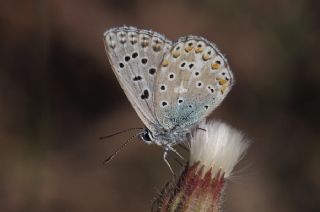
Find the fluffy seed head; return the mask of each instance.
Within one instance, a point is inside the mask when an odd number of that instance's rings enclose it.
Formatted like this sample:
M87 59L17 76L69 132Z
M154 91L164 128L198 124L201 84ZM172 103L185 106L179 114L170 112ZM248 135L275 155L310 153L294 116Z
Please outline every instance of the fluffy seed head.
M190 158L190 166L198 162L204 167L203 173L205 173L211 169L212 176L215 176L219 171L223 173L225 178L229 177L234 167L239 161L243 156L249 144L244 137L242 133L232 128L226 124L218 121L212 121L208 123L204 122L199 125L200 129L196 130L191 139Z

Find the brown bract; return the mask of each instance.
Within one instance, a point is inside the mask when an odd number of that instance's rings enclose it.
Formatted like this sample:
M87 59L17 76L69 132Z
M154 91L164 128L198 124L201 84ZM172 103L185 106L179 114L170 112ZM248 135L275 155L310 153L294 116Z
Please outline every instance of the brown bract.
M224 175L220 170L216 176L212 176L211 169L204 173L203 172L203 167L200 163L196 163L190 167L187 164L180 177L177 181L173 180L174 181L168 183L154 203L153 211L164 212L170 211L181 212L192 212L196 211L207 212L215 212L219 211L220 205L220 201L222 194L225 180Z

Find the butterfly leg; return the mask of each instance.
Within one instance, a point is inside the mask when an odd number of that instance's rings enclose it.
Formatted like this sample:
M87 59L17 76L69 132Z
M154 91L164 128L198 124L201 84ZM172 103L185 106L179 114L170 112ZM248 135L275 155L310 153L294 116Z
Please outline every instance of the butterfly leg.
M164 154L163 155L163 159L165 163L166 163L170 170L173 175L174 177L175 175L172 168L171 168L170 164L167 159L168 151L169 151L168 147L165 147Z
M199 127L195 128L198 130L202 130L202 131L206 132L207 130Z
M173 152L177 155L184 161L186 160L183 158L183 157L177 150L170 146L168 146L167 149Z

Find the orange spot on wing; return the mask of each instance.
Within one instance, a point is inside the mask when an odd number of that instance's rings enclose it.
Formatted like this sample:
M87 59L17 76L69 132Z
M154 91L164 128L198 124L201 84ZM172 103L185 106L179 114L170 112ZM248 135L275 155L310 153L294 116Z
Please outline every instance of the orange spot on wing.
M219 69L220 68L220 64L214 63L212 65L211 63L211 68L215 70L215 69Z
M201 53L202 52L204 48L202 47L196 47L195 50L196 53Z
M177 58L178 57L180 56L180 52L178 51L173 51L172 53L173 57Z
M167 67L169 63L169 61L165 59L164 61L163 59L162 65L163 67Z
M228 86L225 84L221 87L221 94L225 94L224 93Z
M227 82L227 80L219 78L218 80L220 85L225 85Z
M221 84L221 90L220 88L221 94L224 94L225 91L228 87L228 81L224 79L220 78L217 78L217 80L219 83L220 86Z
M204 54L202 57L203 60L206 61L211 58L210 57L208 54Z
M186 52L188 52L192 50L193 48L193 46L187 46L184 48Z

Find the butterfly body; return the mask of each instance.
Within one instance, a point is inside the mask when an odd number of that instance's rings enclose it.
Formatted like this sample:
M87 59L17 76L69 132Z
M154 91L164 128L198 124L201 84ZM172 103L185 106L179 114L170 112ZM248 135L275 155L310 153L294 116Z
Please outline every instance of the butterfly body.
M170 150L172 146L187 141L192 132L202 120L210 114L222 101L230 90L234 82L232 73L228 65L227 61L214 44L201 37L191 36L180 38L177 42L173 43L158 33L147 30L142 30L132 27L121 27L108 30L104 35L105 46L107 54L113 70L121 86L138 115L146 127L139 135L144 142L150 144L156 144Z

